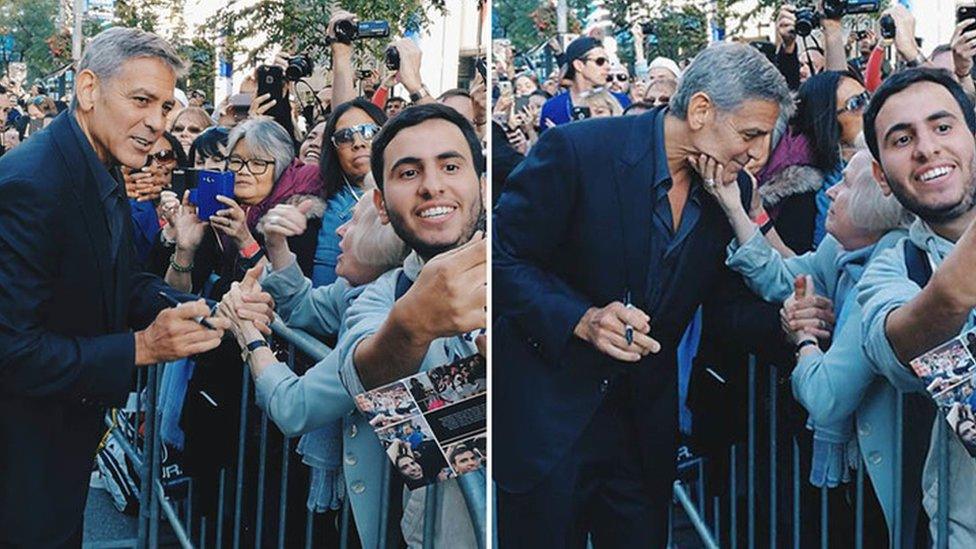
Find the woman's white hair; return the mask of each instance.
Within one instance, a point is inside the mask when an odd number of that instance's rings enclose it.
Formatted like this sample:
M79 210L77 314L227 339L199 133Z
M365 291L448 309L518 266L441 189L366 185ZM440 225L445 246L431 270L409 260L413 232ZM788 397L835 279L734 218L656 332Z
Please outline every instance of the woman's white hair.
M378 191L374 188L368 188L355 207L362 208L358 224L360 228L351 234L347 233L343 238L347 239L348 249L358 262L371 267L381 267L386 271L400 266L409 253L409 248L396 234L391 225L381 223L379 213L373 204L373 193Z
M240 123L232 129L229 135L226 149L228 158L234 151L238 143L242 140L247 143L252 155L256 157L270 157L275 160L274 173L274 183L278 180L294 159L295 151L292 139L284 128L270 118L253 118Z
M884 195L872 172L872 158L868 149L860 149L851 159L848 169L851 177L851 187L847 211L853 224L862 229L873 232L885 232L898 228L906 228L914 221L915 216L901 205L893 195Z

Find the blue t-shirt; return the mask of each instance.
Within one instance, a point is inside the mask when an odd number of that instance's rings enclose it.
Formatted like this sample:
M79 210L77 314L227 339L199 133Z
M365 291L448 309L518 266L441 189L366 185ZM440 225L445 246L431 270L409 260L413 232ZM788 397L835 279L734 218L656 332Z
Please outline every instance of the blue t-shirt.
M543 131L549 127L544 120L551 120L554 124L559 125L571 122L572 106L569 91L560 94L550 99L543 105L540 117ZM610 92L620 103L625 110L630 104L629 98L626 94Z

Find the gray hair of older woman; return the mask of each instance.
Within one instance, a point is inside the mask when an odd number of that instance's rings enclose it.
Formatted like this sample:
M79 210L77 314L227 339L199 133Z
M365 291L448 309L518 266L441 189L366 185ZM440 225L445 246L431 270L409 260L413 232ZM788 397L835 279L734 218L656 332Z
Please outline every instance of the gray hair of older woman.
M373 193L378 192L374 187L364 193L357 204L356 208L363 208L359 222L360 229L354 232L346 234L347 248L358 262L371 267L383 267L387 270L400 266L409 253L409 248L396 234L390 224L383 224L373 201Z
M255 157L269 157L275 161L274 180L276 182L295 157L295 148L291 137L285 129L271 119L262 117L247 120L233 128L229 134L227 146L228 156L232 155L239 142L243 140Z
M683 73L677 90L669 102L671 112L680 118L685 119L691 98L698 93L705 93L720 112L732 112L750 100L770 101L778 104L781 113L792 115L794 104L785 80L779 70L755 48L745 44L731 43L717 43L702 50Z
M168 65L178 77L185 69L185 64L171 44L155 34L132 28L114 27L98 33L87 47L77 67L77 73L90 69L103 83L111 80L118 72L126 61L135 58L156 58ZM71 106L71 110L77 109L77 98L73 97Z
M851 187L847 211L852 223L859 228L873 232L885 232L898 228L906 228L914 221L915 216L901 205L894 195L885 196L873 175L871 154L866 148L857 150L847 166L851 171Z

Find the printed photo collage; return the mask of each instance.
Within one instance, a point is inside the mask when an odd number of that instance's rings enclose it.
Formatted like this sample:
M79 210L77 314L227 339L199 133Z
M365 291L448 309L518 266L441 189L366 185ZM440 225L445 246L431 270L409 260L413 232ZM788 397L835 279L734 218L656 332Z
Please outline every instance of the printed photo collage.
M952 431L959 437L969 454L976 458L976 330L972 330L943 344L911 361L910 365L918 376L922 379L933 398L946 417Z
M413 489L461 475L487 466L486 400L487 380L486 364L483 355L473 355L356 396L357 408L367 416L395 468L401 475L407 487Z

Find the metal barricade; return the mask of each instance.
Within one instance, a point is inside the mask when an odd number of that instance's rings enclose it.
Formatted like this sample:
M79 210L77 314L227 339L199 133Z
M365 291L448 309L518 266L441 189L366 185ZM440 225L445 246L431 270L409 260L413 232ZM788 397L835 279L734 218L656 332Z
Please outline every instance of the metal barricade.
M265 512L272 503L266 502L266 485L278 476L277 525L272 525L277 533L275 546L286 548L288 518L304 517L304 547L314 547L314 522L316 515L304 505L289 507L289 466L293 448L292 439L282 434L280 470L267 470L269 451L269 421L266 413L254 419L249 395L251 391L251 374L246 364L242 371L242 388L235 468L232 472L221 468L216 494L217 506L214 523L210 525L204 515L195 525L192 505L193 479L189 480L186 497L177 500L167 495L161 479L162 440L160 434L159 392L164 365L155 365L137 371L136 409L144 414L145 436L138 436L138 418L134 426L126 417L106 415L106 423L115 439L145 482L140 482L137 539L120 541L119 546L149 547L177 543L184 548L205 547L208 539L213 538L215 547L224 547L227 540L233 549L251 545L265 546L266 533ZM278 319L272 325L273 337L283 344L286 364L294 371L297 357L303 355L314 364L323 359L332 350L306 333L291 329ZM483 548L486 523L486 477L483 470L461 476L457 480L479 541L479 548ZM433 548L441 486L432 484L427 490L424 531L425 548ZM245 465L258 459L254 517L245 514ZM340 547L348 546L352 514L347 497L339 514ZM246 442L251 421L258 421L260 436L255 456L249 454ZM233 521L230 540L225 539L225 503L230 503L228 489L233 489ZM389 513L389 497L382 497L380 515L386 517ZM381 522L380 546L385 547L387 520ZM253 537L244 539L244 525L253 526ZM127 422L126 429L115 428L118 422ZM125 432L134 434L134 441L127 438ZM392 469L386 461L386 477Z
M809 486L808 478L801 478L800 445L795 435L784 441L776 419L783 395L777 395L777 371L773 365L768 368L768 382L761 383L755 358L750 356L748 367L747 435L745 442L731 446L728 458L729 478L724 495L714 495L706 492L705 458L697 458L693 464L686 463L679 467L679 478L674 485L674 506L684 514L694 533L694 542L709 547L814 547L846 546L859 548L865 546L865 537L879 532L865 532L865 508L866 488L865 462L861 457L851 486L843 485L836 489L819 488L819 506L803 505L801 491L818 489ZM895 494L891 547L899 548L908 546L904 539L903 512L910 496L918 505L921 486L903 486L903 432L905 424L905 393L899 393L895 413L897 435L893 483ZM937 515L931 519L935 524L934 547L945 548L949 543L949 441L950 433L942 411L936 413L937 447L933 449L938 466L938 484ZM838 533L832 531L831 516L834 490L853 490L853 523L851 539L837 539ZM759 427L768 428L768 460L763 464L767 469L768 493L762 492L757 472ZM789 507L778 505L787 486L791 494ZM787 519L790 531L784 535L780 528ZM756 504L761 492L764 497L761 511ZM746 472L741 471L742 453L746 460ZM807 524L819 524L818 531L812 532ZM788 460L779 452L789 448ZM744 478L746 485L743 499L741 483ZM689 471L696 471L696 478L689 478ZM711 512L708 511L707 498L711 498ZM789 471L780 470L785 461Z

